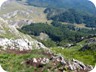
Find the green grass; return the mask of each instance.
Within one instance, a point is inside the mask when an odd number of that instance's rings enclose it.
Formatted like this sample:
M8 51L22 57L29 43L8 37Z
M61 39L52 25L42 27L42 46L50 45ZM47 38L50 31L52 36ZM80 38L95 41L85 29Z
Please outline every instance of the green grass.
M14 1L15 2L12 2L8 4L6 4L4 8L6 9L1 9L0 14L1 17L4 13L5 14L16 11L16 10L23 11L27 11L28 13L28 10L32 11L32 14L30 11L28 16L20 14L17 14L16 16L9 19L5 18L6 21L6 19L9 20L15 21L22 20L26 19L25 20L27 19L32 21L33 22L38 22L36 23L40 22L44 22L45 24L46 21L51 22L47 20L46 15L47 14L44 14L43 10L44 12L45 8L39 7L30 6L22 4L19 3ZM22 23L22 25L23 25L23 24Z
M96 52L94 51L79 51L80 48L81 50L80 44L83 45L84 45L84 44L86 40L85 40L81 42L77 44L77 45L70 48L63 48L65 49L59 48L55 48L57 47L51 48L52 51L58 54L59 53L60 53L67 59L73 59L73 58L81 61L86 64L93 65L95 65L96 61Z
M0 52L0 63L5 70L9 72L34 72L36 68L31 66L29 67L24 64L21 64L21 62L27 60L25 59L35 58L46 57L46 56L42 54L42 50L32 50L32 52L25 54L17 54L2 52Z

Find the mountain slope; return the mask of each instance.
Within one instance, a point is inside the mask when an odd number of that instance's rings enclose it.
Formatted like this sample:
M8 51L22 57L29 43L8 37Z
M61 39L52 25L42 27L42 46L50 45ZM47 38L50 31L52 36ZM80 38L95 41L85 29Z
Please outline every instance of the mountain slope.
M26 3L22 3L26 1L27 0L23 0L23 2L22 2L19 0L18 0L19 2L15 1L17 0L10 0L3 4L3 5L0 10L0 62L5 70L11 72L54 72L61 72L66 71L75 72L79 71L80 72L86 72L92 70L93 68L93 67L86 64L89 64L94 65L93 63L88 63L84 64L86 60L86 57L84 57L84 61L82 60L84 63L81 62L75 59L68 59L70 60L64 58L65 54L64 56L61 55L63 53L64 53L68 54L65 52L63 50L63 46L62 49L62 50L61 54L59 54L58 53L60 52L55 53L51 52L51 50L46 47L42 44L38 38L38 42L36 39L36 35L35 37L34 34L40 35L42 37L41 33L45 32L43 34L45 41L46 42L44 43L50 46L55 43L58 45L59 45L60 40L65 40L60 43L61 44L65 46L65 41L66 43L68 47L69 45L68 49L71 47L69 46L74 45L78 43L73 43L74 40L81 40L86 37L84 36L84 34L82 38L82 33L80 33L79 34L78 29L71 25L64 25L58 22L57 23L55 22L52 24L47 22L51 22L46 18L46 14L44 14L44 12L45 8L26 5ZM26 27L28 24L28 28L23 28L27 31L28 30L29 34L20 32L20 27L21 29L24 25ZM95 30L88 30L87 33L88 33L92 32L94 35ZM50 36L54 38L54 43L51 39ZM86 34L86 30L84 30L85 35ZM47 41L46 37L50 40ZM69 41L70 42L68 42L67 38L69 38ZM47 0L41 0L45 2ZM75 49L76 53L75 55L78 53ZM72 44L71 43L70 39L71 41L72 39ZM89 58L91 62L94 60L91 61L91 59ZM51 2L50 0L47 2ZM31 29L33 29L33 33L32 31ZM49 37L48 35L49 33L50 35ZM55 41L55 38L56 39L58 40ZM53 0L54 3L55 0ZM39 0L34 0L37 1ZM44 34L46 35L45 37ZM52 45L55 46L57 45ZM58 47L57 49L59 50ZM38 35L37 37L39 37ZM70 52L69 50L68 52ZM78 56L80 56L79 54ZM39 22L41 23L38 23ZM71 38L72 37L74 38ZM76 47L77 49L77 46Z
M33 20L33 22L36 21L32 19L30 14L34 14L34 19L38 20L37 19L39 15L35 14L36 13L31 13L27 11L27 9L30 10L30 8L34 10L34 11L38 11L38 8L24 6L23 4L20 4L15 1L8 1L4 4L3 5L0 10L0 45L2 49L7 49L7 48L11 49L10 48L14 49L16 48L22 50L22 49L25 50L23 49L27 50L25 49L29 50L38 48L39 49L44 47L45 48L46 48L43 44L34 39L28 35L24 34L20 32L19 32L17 28L19 28L24 25L29 23L30 24ZM41 14L43 13L41 9L39 10L41 10L40 13ZM27 13L28 12L28 16L26 15ZM42 20L44 19L42 18L41 18ZM42 22L41 20L40 22ZM40 46L41 44L41 48Z
M32 6L28 6L21 3L19 3L13 0L14 1L8 1L4 4L3 5L0 10L0 16L6 20L7 21L9 21L7 22L13 25L17 25L19 27L23 25L24 24L29 24L33 22L35 23L36 22L46 22L47 21L46 16L43 12L45 8L40 8Z
M95 14L96 12L95 6L94 5L91 1L87 0L26 0L28 4L37 6L46 7L60 8L66 8L64 9L73 8L83 12L87 12L93 14L91 13Z

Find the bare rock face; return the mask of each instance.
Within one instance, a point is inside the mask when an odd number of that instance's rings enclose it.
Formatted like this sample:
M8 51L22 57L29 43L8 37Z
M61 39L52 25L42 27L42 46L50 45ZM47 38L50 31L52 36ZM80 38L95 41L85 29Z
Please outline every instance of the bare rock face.
M6 39L0 38L0 44L1 48L5 50L8 49L14 49L22 51L23 50L30 50L35 49L46 48L43 44L37 41L33 40L34 41L30 41L27 39L15 39L15 40L4 38Z
M72 62L72 64L70 68L73 68L70 70L74 70L81 69L79 70L89 71L93 69L91 66L88 66L84 64L84 63L79 61L75 59L73 59Z

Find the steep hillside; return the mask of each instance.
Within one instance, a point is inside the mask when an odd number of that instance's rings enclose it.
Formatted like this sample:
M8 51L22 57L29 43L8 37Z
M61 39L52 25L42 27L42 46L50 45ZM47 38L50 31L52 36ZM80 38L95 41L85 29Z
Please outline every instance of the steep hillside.
M30 20L34 20L31 18L30 19L31 15L30 16L31 12L33 16L34 16L34 19L36 19L36 21L39 16L40 15L35 14L33 11L38 11L38 8L25 6L25 8L23 4L20 4L15 1L8 1L4 4L3 5L0 10L0 45L2 49L7 49L7 48L11 49L9 48L13 49L18 48L16 49L25 50L23 49L27 50L26 49L30 50L38 48L39 49L44 47L45 48L46 48L43 44L34 39L28 35L26 35L18 31L17 28L19 28L24 25L32 22L34 22ZM30 12L26 11L31 9L30 8L34 9L33 10L32 12L28 11ZM41 11L44 9L39 9L41 10L40 14L42 15L43 12ZM43 18L45 19L44 16ZM43 20L42 17L41 19ZM35 22L35 20L33 21ZM38 22L37 20L36 22ZM40 22L42 22L41 20Z
M65 58L69 59L73 59L74 58L83 62L86 64L88 64L95 65L96 61L96 35L94 39L94 37L89 38L85 38L85 39L77 43L76 44L75 46L65 47L55 47L53 48L54 47L50 48L56 53L60 53L65 56Z
M0 59L1 59L0 61L2 65L2 66L6 71L13 72L64 72L62 71L71 72L87 72L93 69L93 67L89 65L85 65L85 64L75 59L69 60L65 59L62 55L53 53L51 51L45 50L40 49L40 50L24 51L6 50L8 51L0 51Z
M6 20L9 24L17 26L16 25L18 26L19 24L19 27L23 25L24 24L29 24L33 22L35 23L36 22L46 22L47 21L46 16L43 12L44 10L44 8L37 7L24 5L24 4L16 2L17 1L8 1L4 4L3 5L0 10L0 16Z
M95 15L96 12L95 5L91 2L88 0L26 0L28 4L36 6L47 7L59 8L63 8L68 9L69 8L73 8L82 12L87 12L92 14L93 12Z

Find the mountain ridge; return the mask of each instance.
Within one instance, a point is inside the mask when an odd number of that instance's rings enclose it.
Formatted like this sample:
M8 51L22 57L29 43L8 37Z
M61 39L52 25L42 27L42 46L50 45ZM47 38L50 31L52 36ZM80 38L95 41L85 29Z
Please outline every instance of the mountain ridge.
M60 8L65 8L65 9L69 8L73 8L83 12L85 12L85 11L92 14L92 13L95 14L96 13L96 9L95 6L91 1L87 0L26 0L26 2L30 5L39 6L43 7L47 7Z

